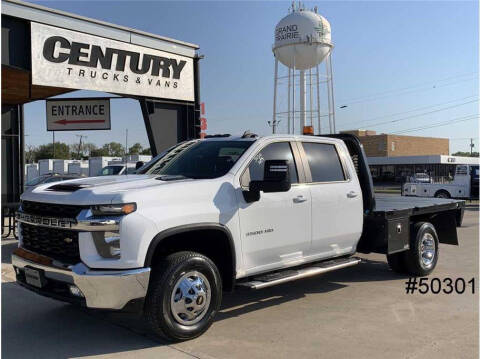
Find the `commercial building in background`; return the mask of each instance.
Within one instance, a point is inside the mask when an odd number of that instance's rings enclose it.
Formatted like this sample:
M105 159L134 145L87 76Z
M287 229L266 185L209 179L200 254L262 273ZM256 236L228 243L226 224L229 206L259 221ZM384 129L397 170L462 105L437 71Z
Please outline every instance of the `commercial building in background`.
M387 134L377 134L376 131L366 130L348 130L341 133L348 133L356 135L360 140L368 157L368 161L372 176L373 182L404 182L408 181L418 173L427 174L429 181L447 181L453 178L456 166L462 164L478 164L480 159L471 157L449 156L449 140L444 138L423 137L415 136L406 136Z
M364 148L367 157L386 157L409 156L444 155L449 155L449 139L445 138L422 137L416 136L407 136L388 134L377 134L376 131L366 130L350 130L348 131L341 131L341 133L347 133L355 135L359 138Z

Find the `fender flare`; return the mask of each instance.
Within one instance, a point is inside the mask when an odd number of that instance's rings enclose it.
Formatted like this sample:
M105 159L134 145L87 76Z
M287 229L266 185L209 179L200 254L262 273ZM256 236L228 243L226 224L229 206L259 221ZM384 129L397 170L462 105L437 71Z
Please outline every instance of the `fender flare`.
M174 235L201 230L219 230L225 234L228 240L228 244L232 260L232 272L233 274L232 283L235 283L236 277L236 252L232 234L228 228L221 224L213 222L209 222L205 223L197 223L182 225L166 229L157 234L150 243L145 259L144 267L150 267L152 263L153 257L157 247L164 239Z

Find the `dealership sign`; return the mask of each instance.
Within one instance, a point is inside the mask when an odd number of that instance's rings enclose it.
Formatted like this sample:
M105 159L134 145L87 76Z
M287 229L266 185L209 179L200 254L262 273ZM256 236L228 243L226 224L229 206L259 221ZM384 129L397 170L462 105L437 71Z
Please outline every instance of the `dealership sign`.
M109 99L90 99L69 99L47 100L46 105L47 131L91 130L108 130L111 128L110 113L110 104Z
M190 101L194 101L194 90L193 59L188 57L173 54L132 44L31 22L32 84L45 86L92 90L123 94Z

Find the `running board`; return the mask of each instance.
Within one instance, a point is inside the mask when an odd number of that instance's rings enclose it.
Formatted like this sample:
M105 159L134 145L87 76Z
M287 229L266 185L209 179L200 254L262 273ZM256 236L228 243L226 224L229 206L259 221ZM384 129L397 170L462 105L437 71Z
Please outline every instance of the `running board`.
M254 277L253 277L251 281L243 282L237 282L237 286L244 287L251 289L260 289L295 280L309 277L347 267L359 264L362 259L355 257L348 258L337 259L316 263L310 266L298 269L287 269Z

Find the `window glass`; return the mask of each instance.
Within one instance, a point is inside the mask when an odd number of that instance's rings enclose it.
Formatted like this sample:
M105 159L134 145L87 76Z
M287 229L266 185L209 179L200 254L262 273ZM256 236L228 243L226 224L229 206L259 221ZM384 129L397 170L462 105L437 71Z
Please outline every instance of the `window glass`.
M289 142L277 142L266 146L254 157L249 166L250 180L263 180L264 174L264 165L266 160L287 160L288 162L290 178L291 183L298 183L298 178L295 163L292 152L290 146Z
M314 143L303 143L303 145L308 161L312 177L312 182L321 182L344 181L345 178L341 163L337 152L335 146L330 144Z
M45 180L45 177L43 176L39 176L25 183L27 184L24 185L31 186L35 186L39 184Z
M64 180L60 177L54 176L56 177L52 177L45 180L44 183L49 183L56 182Z
M195 179L217 178L226 174L232 167L238 159L251 145L254 141L232 140L203 140L190 145L176 151L172 151L160 160L145 173L172 176L182 176Z
M98 175L100 176L104 176L115 175L119 174L123 168L123 166L114 166L110 165L105 167L100 171Z

